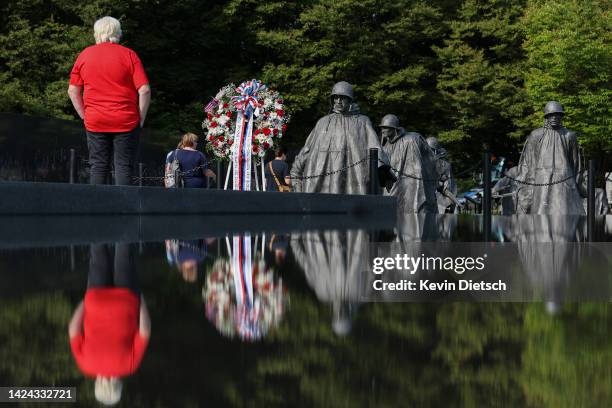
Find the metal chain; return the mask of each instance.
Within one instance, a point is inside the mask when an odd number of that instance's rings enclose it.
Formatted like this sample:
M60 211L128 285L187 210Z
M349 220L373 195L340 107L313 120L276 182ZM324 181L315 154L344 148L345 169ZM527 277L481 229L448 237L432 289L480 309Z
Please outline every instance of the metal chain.
M394 171L399 175L400 175L405 178L410 178L418 180L421 180L425 182L436 182L440 181L441 178L433 179L427 179L414 175L404 173L397 169L391 166L389 167ZM476 165L472 167L461 172L451 176L451 179L457 179L459 175L472 171L477 168L480 164L481 163L477 163ZM381 163L386 164L386 163L379 159L380 164Z
M320 177L324 177L335 174L343 172L364 162L370 159L368 158L370 157L366 157L345 167L341 168L337 170L319 174L315 175L303 176L289 176L290 179L305 180Z
M147 176L149 177L141 176L143 177L138 176L134 176L132 177L133 181L146 180L164 181L165 179L174 177L174 175L170 174L169 175L159 176ZM190 174L202 168L208 167L206 166L208 165L204 164L184 172L179 172L180 177L181 176L185 176Z
M539 187L550 186L562 183L569 180L576 177L573 175L569 176L564 179L558 180L553 182L545 183L532 183L512 178L512 177L506 175L505 177L514 182L515 182L526 185Z

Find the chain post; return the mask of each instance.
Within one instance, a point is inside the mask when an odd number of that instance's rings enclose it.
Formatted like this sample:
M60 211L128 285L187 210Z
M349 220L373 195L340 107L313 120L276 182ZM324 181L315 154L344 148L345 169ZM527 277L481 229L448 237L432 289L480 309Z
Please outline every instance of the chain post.
M378 165L378 148L369 148L369 164L370 162L369 171L369 182L370 180L369 189L369 194L373 195L377 195L379 188Z
M591 159L588 162L588 171L587 210L587 238L589 242L594 242L595 238L594 236L595 232L595 160Z
M69 169L69 181L70 185L75 183L76 175L76 156L75 149L71 148L70 150Z
M483 156L484 163L483 170L483 189L482 206L484 238L485 243L490 241L491 223L491 188L492 190L491 181L491 155L489 151L486 151Z
M144 163L140 162L139 162L138 166L139 176L139 182L138 184L141 188L143 185L144 167Z

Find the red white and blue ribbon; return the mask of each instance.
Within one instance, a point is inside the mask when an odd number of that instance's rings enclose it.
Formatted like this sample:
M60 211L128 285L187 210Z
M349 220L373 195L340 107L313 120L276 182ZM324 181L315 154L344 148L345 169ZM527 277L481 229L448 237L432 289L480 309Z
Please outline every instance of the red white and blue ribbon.
M231 266L233 277L237 304L236 315L237 330L242 339L255 339L261 337L262 333L258 318L259 312L259 302L254 302L253 273L251 239L250 234L233 236L232 249L232 259Z
M254 79L253 80L244 82L235 90L240 94L232 97L232 102L237 109L236 124L236 128L234 136L234 143L232 149L233 189L243 191L251 191L251 186L252 144L254 117L258 115L260 103L257 98L258 91L266 89L265 85Z

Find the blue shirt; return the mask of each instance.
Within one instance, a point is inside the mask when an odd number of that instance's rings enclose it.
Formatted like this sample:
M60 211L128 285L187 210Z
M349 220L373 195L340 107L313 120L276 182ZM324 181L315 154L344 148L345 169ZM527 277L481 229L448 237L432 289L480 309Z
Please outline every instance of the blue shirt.
M170 152L167 156L166 161L167 164L171 163L174 159L175 151L177 154L181 172L187 172L196 168L199 167L198 169L185 175L184 178L186 188L203 188L207 187L207 181L204 172L208 167L208 162L206 157L202 152L182 149L178 149Z

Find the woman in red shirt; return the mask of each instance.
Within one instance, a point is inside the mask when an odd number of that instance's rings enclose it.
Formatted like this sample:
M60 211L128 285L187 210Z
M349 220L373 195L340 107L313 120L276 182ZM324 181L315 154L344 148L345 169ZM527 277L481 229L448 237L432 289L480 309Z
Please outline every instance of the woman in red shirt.
M79 369L87 376L95 378L95 395L97 400L108 405L116 404L121 397L122 383L121 378L132 374L138 369L147 347L151 328L150 319L144 298L140 293L139 287L136 277L130 245L117 243L114 247L114 256L112 256L113 246L106 244L91 245L88 287L83 300L77 307L69 324L70 346Z
M90 184L106 184L111 166L111 158L114 158L115 185L130 185L137 151L140 130L144 124L151 97L149 82L138 55L132 50L118 44L122 34L119 21L107 15L94 23L94 35L96 44L87 48L80 53L71 71L68 94L77 113L84 122L89 152Z

